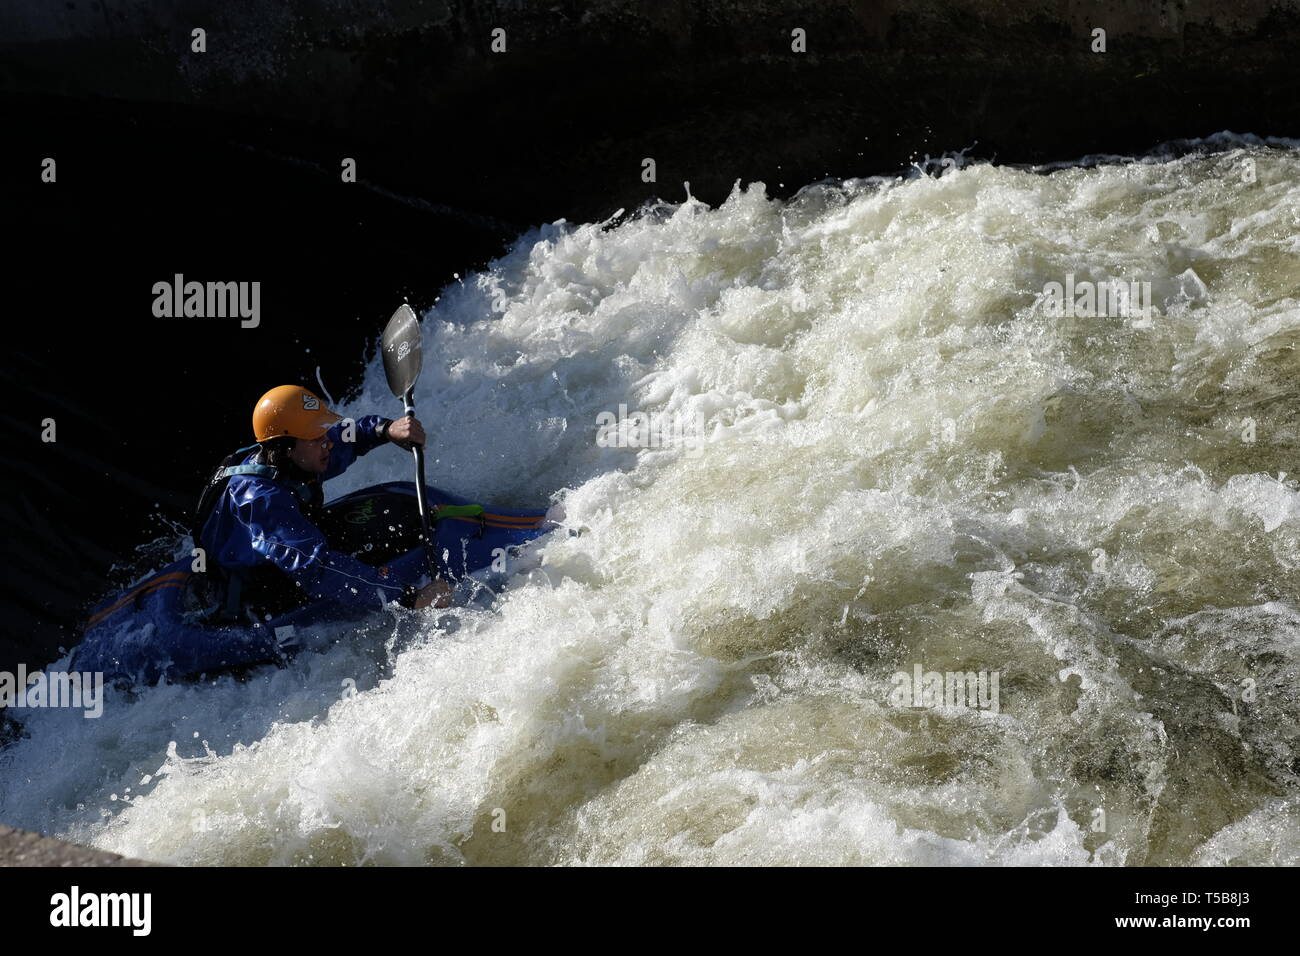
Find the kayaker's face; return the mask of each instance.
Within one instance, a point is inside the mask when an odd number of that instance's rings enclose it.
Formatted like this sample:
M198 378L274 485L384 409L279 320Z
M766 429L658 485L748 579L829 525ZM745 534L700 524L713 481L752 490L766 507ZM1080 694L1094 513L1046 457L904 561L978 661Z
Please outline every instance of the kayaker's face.
M295 465L310 473L319 474L328 469L332 443L326 434L317 439L310 440L298 439L290 453L290 458Z

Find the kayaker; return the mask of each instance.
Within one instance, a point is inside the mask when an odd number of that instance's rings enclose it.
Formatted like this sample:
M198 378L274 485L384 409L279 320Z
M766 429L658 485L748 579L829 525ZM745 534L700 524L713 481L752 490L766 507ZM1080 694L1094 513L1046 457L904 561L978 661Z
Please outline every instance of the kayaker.
M332 412L311 390L287 384L270 390L261 397L252 413L256 444L227 457L208 481L196 515L194 541L205 550L210 598L232 620L248 607L261 616L274 615L312 600L333 602L350 607L378 608L393 600L413 608L449 606L451 589L441 578L421 589L403 588L386 580L384 569L372 567L331 548L320 526L323 502L322 482L342 474L357 458L390 441L406 450L426 440L422 425L414 415L395 420L369 415L352 422Z

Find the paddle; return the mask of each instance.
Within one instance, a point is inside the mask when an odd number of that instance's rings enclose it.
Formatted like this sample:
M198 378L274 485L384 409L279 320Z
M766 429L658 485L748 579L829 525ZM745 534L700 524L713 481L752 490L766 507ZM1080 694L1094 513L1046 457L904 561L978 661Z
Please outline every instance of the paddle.
M387 382L394 395L404 400L404 414L410 416L415 414L413 391L422 366L421 332L418 320L411 308L404 303L393 315L386 326L381 339L381 347ZM435 539L431 527L425 491L423 447L415 443L412 447L416 465L416 494L428 569L431 579L439 578Z

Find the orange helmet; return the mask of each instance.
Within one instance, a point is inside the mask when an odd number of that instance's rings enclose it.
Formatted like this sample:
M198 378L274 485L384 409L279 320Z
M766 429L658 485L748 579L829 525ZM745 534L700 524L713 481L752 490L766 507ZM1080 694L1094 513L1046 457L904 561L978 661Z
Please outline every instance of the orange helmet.
M300 386L284 385L272 389L264 394L255 407L252 419L255 439L260 442L279 437L287 436L309 440L321 437L331 425L343 419L327 408L314 393Z

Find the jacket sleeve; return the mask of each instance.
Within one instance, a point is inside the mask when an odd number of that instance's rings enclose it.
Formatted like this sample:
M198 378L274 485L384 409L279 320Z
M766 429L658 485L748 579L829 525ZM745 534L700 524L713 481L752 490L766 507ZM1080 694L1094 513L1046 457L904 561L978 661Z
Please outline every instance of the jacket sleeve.
M340 475L360 456L364 455L387 442L387 438L381 435L381 427L392 420L376 415L362 416L353 423L351 433L354 439L350 441L343 440L349 432L347 419L331 427L327 433L333 445L330 455L329 467L321 476L321 481L325 481Z
M346 606L370 609L376 609L402 596L402 588L385 580L377 569L330 549L322 533L303 515L293 494L286 489L264 484L253 495L244 495L237 507L237 518L247 527L253 549L287 574L313 599L334 601Z

